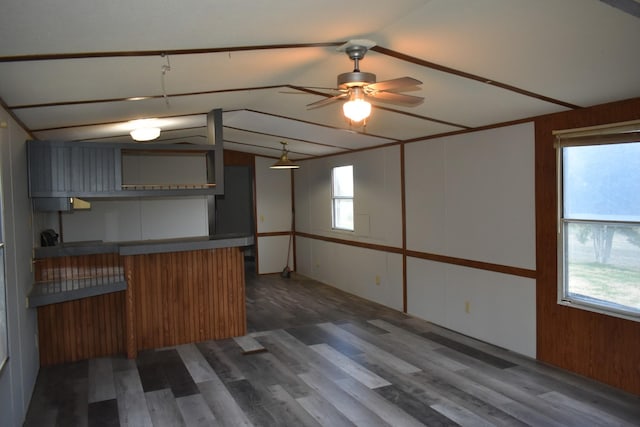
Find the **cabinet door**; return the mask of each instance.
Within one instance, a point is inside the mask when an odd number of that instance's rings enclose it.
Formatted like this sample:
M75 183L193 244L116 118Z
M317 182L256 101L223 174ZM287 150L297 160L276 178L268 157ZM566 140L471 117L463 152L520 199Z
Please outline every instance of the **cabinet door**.
M29 193L31 197L68 197L72 189L71 170L71 148L66 146L54 144L38 144L31 141L27 146L29 162Z
M98 196L120 190L120 184L121 180L119 179L120 163L118 150L111 147L100 147L98 143L93 146L71 146L71 190L74 196Z
M29 169L29 188L31 197L62 197L103 196L120 190L120 169L119 150L112 147L102 147L98 144L88 146L71 143L62 143L35 141L30 141L28 145Z

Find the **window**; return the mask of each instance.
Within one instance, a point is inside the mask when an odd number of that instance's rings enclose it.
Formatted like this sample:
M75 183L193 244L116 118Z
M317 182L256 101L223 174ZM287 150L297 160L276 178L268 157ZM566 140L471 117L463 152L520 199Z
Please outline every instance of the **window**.
M601 130L559 136L559 204L560 210L559 247L559 303L640 321L640 132L638 123L632 130Z
M354 195L353 172L353 165L335 167L332 171L332 227L335 229L354 231L354 207L353 203Z

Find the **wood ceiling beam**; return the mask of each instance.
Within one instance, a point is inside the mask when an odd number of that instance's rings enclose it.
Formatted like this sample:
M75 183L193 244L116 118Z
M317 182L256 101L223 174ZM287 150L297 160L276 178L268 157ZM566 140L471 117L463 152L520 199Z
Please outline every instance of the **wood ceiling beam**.
M583 107L529 91L507 84L503 83L484 77L463 71L452 68L414 57L389 49L380 46L376 46L370 49L370 50L421 66L475 81L497 87L522 95L565 107L571 109L578 109Z
M325 43L274 44L270 45L238 46L209 48L187 49L159 50L129 51L84 52L72 53L44 54L19 55L9 56L0 56L0 62L13 62L36 61L76 59L97 58L126 57L161 56L191 55L196 54L226 53L233 52L263 50L304 48L323 47L331 47L343 45L345 42L327 42Z

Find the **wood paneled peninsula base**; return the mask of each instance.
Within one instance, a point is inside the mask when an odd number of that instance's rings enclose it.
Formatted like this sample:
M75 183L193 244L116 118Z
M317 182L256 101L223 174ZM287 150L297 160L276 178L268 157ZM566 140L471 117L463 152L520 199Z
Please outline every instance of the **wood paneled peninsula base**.
M46 248L36 253L36 283L30 297L30 306L37 306L38 316L40 361L42 366L124 353L133 359L139 350L166 347L195 342L246 335L245 282L243 248L253 243L252 237L230 237L214 239L183 239L103 246L110 251L117 246L118 253L99 253L101 245L74 246Z

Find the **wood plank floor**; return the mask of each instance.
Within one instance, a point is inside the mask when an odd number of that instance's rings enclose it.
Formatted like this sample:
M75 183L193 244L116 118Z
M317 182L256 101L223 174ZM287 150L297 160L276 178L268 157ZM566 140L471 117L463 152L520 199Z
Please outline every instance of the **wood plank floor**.
M247 272L247 304L249 335L240 338L212 341L142 352L135 361L120 357L103 358L44 368L40 371L25 426L417 426L614 426L640 426L640 398L469 338L293 274L288 280L275 275L257 277Z

